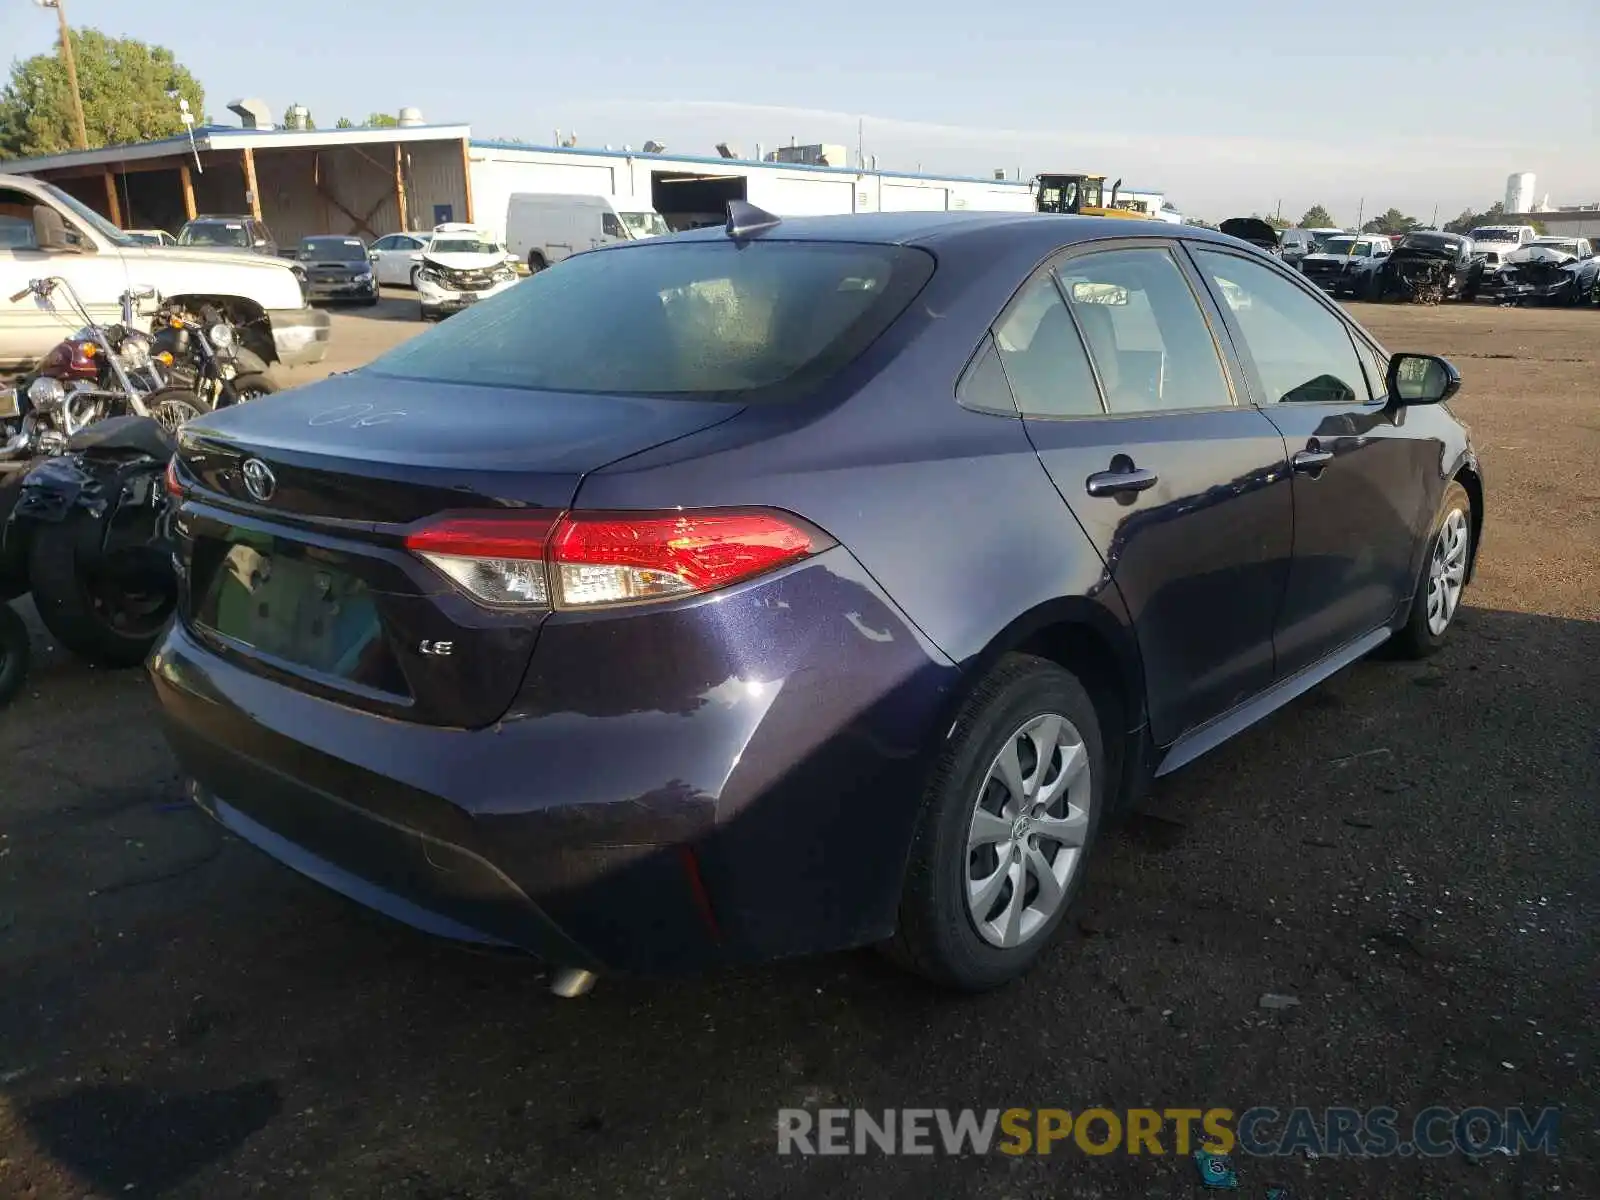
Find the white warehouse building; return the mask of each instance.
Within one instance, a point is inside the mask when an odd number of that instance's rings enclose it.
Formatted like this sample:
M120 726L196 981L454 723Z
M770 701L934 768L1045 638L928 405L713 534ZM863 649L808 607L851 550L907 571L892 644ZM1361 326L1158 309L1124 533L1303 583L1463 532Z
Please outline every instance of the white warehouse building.
M992 179L935 176L812 165L623 151L529 146L472 139L468 150L474 220L483 228L503 238L507 205L512 194L549 192L607 195L658 211L674 230L723 222L728 200L741 199L781 216L903 211L1033 211L1033 184Z

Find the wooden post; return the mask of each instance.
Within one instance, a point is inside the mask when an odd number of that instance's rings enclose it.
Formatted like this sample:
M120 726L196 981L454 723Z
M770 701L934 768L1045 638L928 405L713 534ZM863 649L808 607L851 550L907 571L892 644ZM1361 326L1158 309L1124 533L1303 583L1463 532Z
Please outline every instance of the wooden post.
M394 147L394 179L398 213L399 229L403 231L409 231L407 198L405 189L402 165L402 151L400 143L396 143Z
M191 171L187 163L182 163L180 167L181 186L186 220L193 220L197 215L195 196Z
M103 173L106 194L108 206L108 215L111 223L119 228L123 227L123 219L116 186L116 177L108 167Z
M244 173L251 215L258 221L262 219L262 215L253 148L247 147L242 152Z
M469 139L464 137L461 141L463 176L463 188L465 207L464 220L470 224L475 223L472 186L470 170L470 146Z

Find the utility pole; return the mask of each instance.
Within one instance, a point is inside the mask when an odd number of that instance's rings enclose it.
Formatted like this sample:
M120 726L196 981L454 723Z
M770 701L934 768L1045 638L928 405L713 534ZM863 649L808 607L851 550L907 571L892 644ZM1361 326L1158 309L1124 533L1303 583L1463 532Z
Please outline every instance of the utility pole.
M1364 214L1364 196L1358 204L1358 216L1355 229L1355 232L1359 234L1362 230L1363 226L1362 218Z
M61 54L66 71L71 94L76 131L77 149L89 149L84 115L75 62L63 0L35 0L41 7L54 9L58 15Z

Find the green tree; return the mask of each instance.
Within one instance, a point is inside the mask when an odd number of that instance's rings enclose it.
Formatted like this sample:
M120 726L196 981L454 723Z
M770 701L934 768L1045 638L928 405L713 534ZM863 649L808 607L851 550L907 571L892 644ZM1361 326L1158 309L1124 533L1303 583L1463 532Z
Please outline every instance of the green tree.
M1290 227L1290 222L1275 214L1270 214L1264 215L1257 213L1251 215L1258 219L1265 221L1268 225L1277 230L1285 229Z
M283 128L288 128L292 127L292 120L293 114L296 104L293 103L286 108L282 124ZM317 128L316 124L308 108L306 119L306 130L314 130Z
M131 143L183 133L178 102L167 93L177 91L198 118L204 111L204 90L192 74L177 62L170 50L131 39L112 38L96 29L81 29L71 34L88 138L91 147ZM77 148L71 98L65 70L58 54L51 52L13 63L8 83L0 92L0 159L57 153Z
M390 128L399 126L398 118L391 114L379 112L374 112L369 114L363 123L363 127L380 128Z
M1420 223L1417 219L1406 215L1396 208L1392 207L1382 215L1367 222L1362 228L1362 232L1392 235L1402 235L1418 227Z
M1335 222L1326 208L1319 204L1315 204L1301 217L1300 228L1329 228L1335 226Z
M1465 210L1453 220L1446 222L1443 228L1447 232L1466 234L1473 228L1484 225L1502 224L1506 222L1506 214L1503 202L1498 201L1482 212L1475 212L1469 209Z
M1216 229L1217 227L1203 218L1197 217L1185 217L1184 224L1191 226L1208 229Z
M355 123L348 118L341 116L336 122L335 129L346 129L355 128Z

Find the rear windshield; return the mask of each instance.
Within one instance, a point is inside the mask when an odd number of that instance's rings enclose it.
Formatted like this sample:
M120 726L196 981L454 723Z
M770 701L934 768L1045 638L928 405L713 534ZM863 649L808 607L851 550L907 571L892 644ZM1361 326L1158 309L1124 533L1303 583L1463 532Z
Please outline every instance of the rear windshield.
M434 381L558 391L730 397L823 378L852 360L904 310L933 272L933 259L922 251L898 246L833 243L712 241L641 243L579 255L543 271L378 358L370 368L375 374Z
M303 259L312 259L342 261L360 261L367 259L367 252L364 244L357 238L306 238L301 241L298 255Z
M251 245L249 235L241 222L206 222L188 224L180 232L178 239L180 245L199 246L246 247Z

